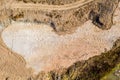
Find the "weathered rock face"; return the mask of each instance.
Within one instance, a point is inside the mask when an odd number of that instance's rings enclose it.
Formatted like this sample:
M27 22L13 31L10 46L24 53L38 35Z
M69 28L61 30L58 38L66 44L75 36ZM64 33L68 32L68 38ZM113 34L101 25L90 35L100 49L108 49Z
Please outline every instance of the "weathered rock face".
M4 8L4 6L1 10L0 16L2 20L0 20L0 23L5 26L9 25L11 22L11 20L28 22L43 23L48 24L52 26L51 24L54 24L54 30L59 34L63 34L61 33L67 34L65 33L70 33L74 32L79 25L83 23L89 19L91 19L95 25L102 29L110 29L112 24L113 24L113 20L112 22L113 17L112 16L118 4L118 1L120 0L97 0L99 1L95 1L88 3L87 4L76 8L65 10L52 10L48 11L44 10L37 9L39 10L31 9L31 10L23 8L22 9L16 8L17 7L10 9L12 8ZM14 4L14 1L13 2Z
M98 1L97 6L98 8L96 10L92 10L90 13L90 19L92 19L93 23L97 26L102 29L110 29L112 24L113 24L113 14L118 4L116 4L120 1L118 0L100 0L102 1Z
M88 4L75 8L66 10L62 9L64 10L38 10L40 9L36 10L32 9L31 10L23 8L18 9L13 8L12 11L13 12L11 16L11 19L17 21L23 21L30 22L41 23L50 24L52 26L51 24L54 24L54 30L59 34L73 33L77 28L80 25L86 21L90 19L93 21L93 25L94 24L99 27L99 28L104 30L109 29L110 29L112 24L113 24L113 17L112 17L115 10L118 4L118 0L98 0L96 1L91 1L90 3L86 3Z
M44 23L51 24L52 22L55 26L55 28L54 28L57 32L58 33L70 33L74 31L78 26L89 19L91 19L95 25L97 25L99 28L104 29L109 29L111 26L113 22L112 19L113 18L112 16L116 7L117 7L118 1L119 0L97 0L99 1L94 1L87 4L88 5L84 5L81 7L82 6L73 9L67 10L57 10L47 11L39 10L35 11L33 8L33 10L29 10L22 8L24 9L15 9L11 11L9 10L11 9L2 9L0 14L2 18L2 19L1 23L6 26L10 23L11 20L10 19L17 21L25 21L29 22ZM35 16L32 16L33 15ZM108 19L110 20L107 20Z

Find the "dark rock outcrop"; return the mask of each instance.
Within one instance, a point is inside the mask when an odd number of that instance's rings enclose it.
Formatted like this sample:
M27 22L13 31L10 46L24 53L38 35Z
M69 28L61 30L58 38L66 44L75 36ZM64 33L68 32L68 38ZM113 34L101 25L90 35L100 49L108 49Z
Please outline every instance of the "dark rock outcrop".
M90 13L89 18L93 21L93 25L94 24L100 28L103 29L110 29L112 24L113 24L113 15L116 8L118 4L119 0L99 0L97 3L97 7L99 7L95 10L92 10Z

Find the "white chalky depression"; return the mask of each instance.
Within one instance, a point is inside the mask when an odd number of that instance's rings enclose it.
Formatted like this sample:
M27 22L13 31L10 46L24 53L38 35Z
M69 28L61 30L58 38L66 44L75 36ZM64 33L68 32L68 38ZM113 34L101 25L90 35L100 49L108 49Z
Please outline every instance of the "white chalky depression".
M16 52L25 58L26 62L27 62L27 66L31 67L37 72L44 70L42 71L47 71L51 70L65 67L69 67L71 65L75 62L79 60L85 60L92 56L99 55L102 51L103 53L105 49L110 50L115 40L116 41L120 36L120 24L117 24L113 26L112 27L110 30L101 30L94 26L91 22L92 21L88 21L85 23L80 27L72 34L68 34L63 36L60 36L53 32L51 27L43 24L39 25L31 23L13 22L9 27L4 30L2 34L2 38L5 44L12 50ZM117 16L113 18L115 19L114 20L119 17ZM118 13L119 14L120 12L115 13L117 14Z

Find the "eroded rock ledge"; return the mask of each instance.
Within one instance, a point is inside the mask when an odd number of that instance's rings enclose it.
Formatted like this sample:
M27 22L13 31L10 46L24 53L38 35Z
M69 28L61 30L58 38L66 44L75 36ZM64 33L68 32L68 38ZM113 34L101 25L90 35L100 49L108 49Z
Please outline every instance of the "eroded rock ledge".
M19 21L28 22L41 23L48 24L59 34L73 33L77 28L79 26L88 20L92 20L95 25L104 30L109 29L110 29L112 24L113 24L113 14L118 4L119 0L94 0L90 2L79 7L71 9L64 10L41 10L41 8L37 8L31 5L33 7L28 6L28 8L22 7L24 8L20 8L25 5L24 4L27 5L25 3L21 5L22 6L15 6L6 10L5 9L1 11L2 13L0 14L1 16L5 15L6 16L4 20L3 18L2 21L0 21L2 24L6 25L12 21L10 20ZM13 3L14 5L14 2ZM6 14L3 14L4 13Z
M60 5L69 4L80 0L17 0L18 2L23 1L25 3L39 3L43 4L56 5Z

